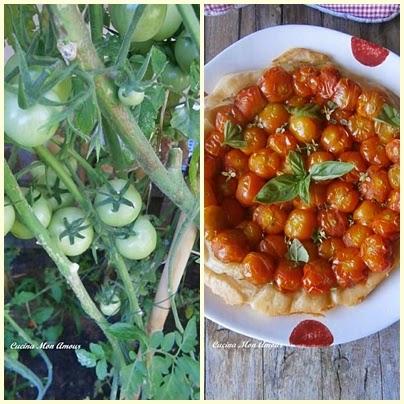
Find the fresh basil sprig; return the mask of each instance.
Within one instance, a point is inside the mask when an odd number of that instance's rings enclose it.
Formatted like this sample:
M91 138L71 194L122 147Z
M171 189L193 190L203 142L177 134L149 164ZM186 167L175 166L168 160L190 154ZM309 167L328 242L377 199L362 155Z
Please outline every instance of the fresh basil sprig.
M387 104L384 104L382 110L379 115L378 117L374 118L374 120L391 125L392 126L398 128L400 127L400 113L394 107Z
M294 174L284 174L276 177L268 181L255 197L257 202L269 204L274 203L284 202L292 200L296 197L300 197L306 204L310 203L310 185L312 181L323 181L338 178L350 172L355 166L351 163L335 161L327 161L313 165L307 172L304 165L301 155L297 152L289 152L287 159Z
M305 104L304 106L298 107L286 107L287 110L290 114L301 117L307 117L319 119L323 119L325 118L321 110L321 107L317 104L312 103L310 104Z
M292 261L297 262L303 262L307 263L309 260L309 255L307 251L301 242L297 239L293 239L289 247L287 255L287 258Z
M225 124L224 127L224 141L223 143L234 148L241 148L246 147L247 144L243 137L242 130L241 126L235 124L228 120Z

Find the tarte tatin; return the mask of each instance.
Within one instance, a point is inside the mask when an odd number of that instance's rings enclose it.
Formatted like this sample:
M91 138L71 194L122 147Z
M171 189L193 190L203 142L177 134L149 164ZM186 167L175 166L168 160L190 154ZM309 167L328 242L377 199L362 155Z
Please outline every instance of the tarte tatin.
M270 315L282 315L301 312L319 314L337 305L353 305L362 301L398 265L399 209L400 190L399 179L399 98L376 84L343 70L328 56L311 50L294 48L281 55L264 71L241 72L223 77L214 90L205 100L204 186L205 266L205 285L230 305L249 304L254 309Z

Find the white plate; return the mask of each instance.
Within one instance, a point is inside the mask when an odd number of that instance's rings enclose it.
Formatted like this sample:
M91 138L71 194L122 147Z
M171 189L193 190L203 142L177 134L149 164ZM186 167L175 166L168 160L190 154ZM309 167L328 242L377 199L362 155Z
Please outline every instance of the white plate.
M334 344L346 343L369 335L389 326L399 320L399 271L397 270L360 304L353 307L338 307L327 312L325 316L297 315L278 317L271 317L255 312L247 306L239 307L227 305L207 288L205 290L205 313L206 317L238 333L262 340L283 345L290 345L289 338L292 331L301 321L309 319L317 320L327 326L334 338ZM209 94L223 75L248 70L262 69L268 66L273 59L290 48L303 47L328 54L340 65L352 72L375 81L399 95L399 57L391 52L381 64L375 67L369 67L362 64L353 56L351 48L351 36L346 34L320 27L300 25L284 25L265 29L252 34L233 44L218 55L205 66L205 91Z

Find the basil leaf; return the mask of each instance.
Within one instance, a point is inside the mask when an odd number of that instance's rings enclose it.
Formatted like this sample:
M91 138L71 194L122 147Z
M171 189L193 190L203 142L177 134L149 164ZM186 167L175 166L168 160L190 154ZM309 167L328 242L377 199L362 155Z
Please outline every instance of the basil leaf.
M300 176L304 176L306 173L303 160L300 153L292 151L291 153L290 151L287 157L287 161L291 168L294 174Z
M283 202L291 200L298 196L298 188L299 178L295 175L285 174L274 178L267 182L264 186L258 193L255 198L257 202L265 203L270 204L272 203Z
M400 126L400 116L399 111L397 111L394 107L387 104L384 104L381 112L378 117L374 118L374 120L385 123L394 127L399 128Z
M318 104L305 104L304 106L300 107L287 107L288 112L293 115L300 117L308 117L320 119L324 119L324 117L322 113L321 108Z
M309 255L307 251L301 242L297 239L293 239L292 243L290 244L287 256L288 259L295 262L303 262L307 263L309 260Z
M308 175L305 177L299 182L298 187L299 197L307 204L311 203L310 202L310 189L311 177L312 176Z
M310 168L309 173L314 181L323 181L338 178L348 173L355 168L355 165L351 163L334 161L328 161L316 164L315 164Z
M242 128L238 125L236 125L230 121L225 122L224 131L224 141L223 143L230 146L234 148L241 148L246 147L247 143L244 139L242 132Z

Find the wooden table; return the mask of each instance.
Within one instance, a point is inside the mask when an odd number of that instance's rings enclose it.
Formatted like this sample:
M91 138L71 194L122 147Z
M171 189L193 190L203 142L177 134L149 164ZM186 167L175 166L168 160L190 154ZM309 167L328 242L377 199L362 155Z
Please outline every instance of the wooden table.
M286 347L252 348L215 348L215 343L229 343L238 346L244 342L257 343L259 341L234 333L206 319L205 338L205 399L371 399L399 399L399 323L369 337L350 343L323 349L299 349ZM334 17L302 5L256 5L234 10L223 16L205 18L205 62L207 62L222 50L239 39L253 32L271 26L283 24L309 24L331 28L375 42L399 54L399 19L381 24L362 24Z

